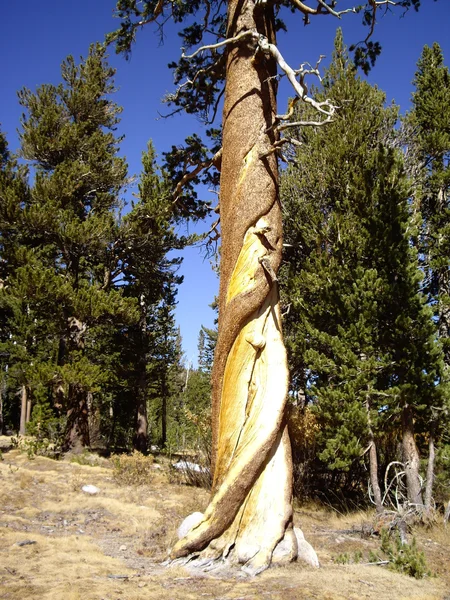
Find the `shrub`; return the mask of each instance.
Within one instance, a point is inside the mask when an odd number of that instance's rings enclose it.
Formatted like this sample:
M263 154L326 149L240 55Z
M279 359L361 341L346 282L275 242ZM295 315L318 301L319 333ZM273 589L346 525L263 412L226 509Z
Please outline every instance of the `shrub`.
M389 562L388 568L395 571L405 574L418 579L432 575L426 564L424 553L418 550L416 540L413 536L411 544L402 544L400 535L396 535L394 540L391 539L388 531L382 529L381 551L388 556Z
M154 459L152 455L146 456L135 450L131 455L112 455L111 460L113 467L113 475L116 482L120 485L146 485L151 481Z

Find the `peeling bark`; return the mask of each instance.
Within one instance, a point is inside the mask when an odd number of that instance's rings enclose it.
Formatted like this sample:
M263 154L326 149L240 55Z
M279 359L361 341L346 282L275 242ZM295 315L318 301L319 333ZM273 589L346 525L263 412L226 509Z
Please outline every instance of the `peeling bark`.
M297 542L292 527L292 464L290 443L285 418L288 377L287 359L282 336L277 273L281 259L282 243L282 227L278 188L277 159L271 150L277 138L272 128L276 115L276 65L272 58L255 53L254 43L250 39L230 47L228 54L225 101L223 119L223 148L220 208L222 244L219 308L219 332L213 371L213 495L200 523L175 545L170 556L175 558L197 553L201 563L223 557L244 565L246 572L256 574L270 565L275 547L283 538L290 548L285 560L293 560L297 555ZM234 37L247 30L257 31L266 36L270 43L275 43L273 9L266 4L255 8L256 1L229 0L227 37Z

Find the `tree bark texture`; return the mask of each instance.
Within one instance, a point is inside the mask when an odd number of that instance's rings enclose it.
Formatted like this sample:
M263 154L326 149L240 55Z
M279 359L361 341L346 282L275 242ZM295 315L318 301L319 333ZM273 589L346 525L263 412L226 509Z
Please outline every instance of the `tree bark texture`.
M276 138L272 128L276 114L276 63L261 53L255 54L254 43L245 41L228 49L225 102L223 117L223 148L220 207L222 245L219 305L219 332L213 371L213 495L202 521L177 543L172 552L173 558L201 552L200 562L227 556L231 562L243 564L247 572L255 574L270 566L273 550L283 538L289 549L283 560L293 560L297 555L297 542L292 527L292 468L291 451L285 416L288 381L286 353L282 336L278 286L276 275L281 261L282 227L278 188L277 158L271 151ZM275 44L273 8L266 4L255 7L256 1L229 0L227 37L233 37L246 30L258 31Z
M145 368L145 364L141 364L141 370L138 386L137 401L136 430L134 444L135 449L144 454L146 454L148 450L148 427L147 404L147 380Z
M379 515L383 512L383 508L382 497L378 477L378 469L377 450L370 417L370 401L369 396L366 396L366 406L368 422L369 440L370 445L369 452L369 462L370 480L373 492L376 510Z
M32 405L31 396L29 395L27 396L26 409L26 423L29 423L31 419Z
M167 375L164 367L163 366L161 385L162 404L161 405L161 441L160 443L162 448L165 448L167 443L167 403L168 397Z
M434 437L435 429L434 422L431 427L428 444L429 450L428 462L427 467L427 473L425 495L424 501L426 510L429 511L431 510L432 496L434 477L435 450L435 443Z
M21 390L21 407L20 418L19 435L26 435L26 429L27 401L28 401L27 394L27 389L25 385L22 385Z
M87 392L82 388L70 383L68 396L70 408L67 413L67 421L66 425L64 451L71 451L74 453L81 453L86 448L90 446L89 431L89 415L87 399Z
M100 410L94 400L94 396L92 390L87 393L87 402L89 437L90 448L99 448L100 444L100 425L101 427L100 419L101 421Z
M407 404L402 410L402 441L403 461L405 465L405 470L407 489L407 494L409 503L419 506L423 505L421 486L419 474L420 460L418 451L414 436L414 425L412 408Z

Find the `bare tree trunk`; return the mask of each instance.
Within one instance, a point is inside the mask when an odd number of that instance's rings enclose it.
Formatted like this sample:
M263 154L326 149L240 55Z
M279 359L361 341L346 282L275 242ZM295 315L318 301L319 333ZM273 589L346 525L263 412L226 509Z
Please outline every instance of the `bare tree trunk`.
M69 385L67 403L68 409L65 435L64 450L78 453L90 446L89 427L89 414L88 397L89 391L80 384L75 383ZM69 329L69 336L78 351L84 351L84 337L87 330L87 324L74 317L68 317L67 321ZM64 338L60 339L60 359L63 365L65 361L66 345Z
M408 501L414 505L422 506L423 504L419 472L420 460L418 451L414 436L414 431L413 412L411 406L407 405L402 408L402 441L403 461L405 465L405 469L407 488Z
M27 419L26 421L27 407L27 389L25 385L22 385L21 390L21 405L20 420L19 435L26 435L26 425Z
M93 393L90 390L87 394L88 427L89 437L89 441L91 448L98 448L100 443L100 412L98 406L95 405Z
M6 375L4 375L1 381L0 388L0 435L3 435L4 422L3 411L3 402L6 392Z
M144 353L139 363L140 374L138 383L137 398L136 426L134 442L134 448L144 454L148 453L148 426L147 403L147 371L146 373L147 364L146 353ZM146 324L147 307L144 294L141 294L140 299L141 312L140 321L140 327L141 341L146 348L147 329Z
M28 393L27 397L26 410L26 423L29 423L31 419L32 405L31 397Z
M145 368L144 364L144 372L141 373L139 384L136 423L136 429L134 443L134 448L144 454L148 453L148 427L147 404L147 395L146 393L147 389Z
M167 396L168 392L167 385L167 377L163 367L162 375L161 390L162 400L161 411L161 447L165 448L167 441Z
M429 439L429 452L427 470L427 474L425 494L425 510L430 511L431 507L434 478L435 447L435 441L434 437L435 429L435 424L433 423L431 427Z
M232 562L244 564L248 573L257 574L271 564L273 550L283 538L288 548L284 561L293 560L297 555L297 542L292 527L292 458L285 417L288 377L286 354L282 337L277 273L281 259L282 241L281 213L278 192L278 172L273 147L276 138L272 128L276 113L276 64L261 53L254 58L254 45L249 41L229 48L223 121L223 148L220 208L222 244L219 307L219 332L213 371L213 459L214 471L213 496L201 522L176 544L171 555L176 558L202 549L201 561L227 556ZM246 30L255 30L275 42L273 8L267 3L255 8L256 0L229 0L227 37L232 37Z
M80 453L86 448L90 446L89 431L88 406L87 401L87 392L72 383L69 387L69 404L70 408L67 414L67 419L65 435L64 451L71 451L74 453Z
M377 513L382 513L383 511L382 497L378 477L378 465L376 444L371 423L370 410L370 398L368 393L366 396L366 407L368 424L369 438L369 442L370 446L369 451L369 462L370 480L374 496L374 499Z

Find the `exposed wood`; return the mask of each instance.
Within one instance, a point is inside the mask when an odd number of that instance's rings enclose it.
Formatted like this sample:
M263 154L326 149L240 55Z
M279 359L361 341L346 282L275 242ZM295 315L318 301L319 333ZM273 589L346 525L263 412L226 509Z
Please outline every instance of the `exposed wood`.
M281 259L282 241L281 213L278 192L278 174L276 157L269 151L278 138L273 126L276 119L276 63L270 55L261 54L253 61L255 46L250 39L229 47L223 125L223 152L221 170L221 221L222 245L219 308L219 332L213 372L213 460L214 468L213 497L200 522L172 550L172 558L200 552L200 562L227 556L233 562L243 564L246 571L254 575L270 566L273 550L283 538L287 545L286 562L297 557L297 541L292 529L292 465L290 444L285 419L288 376L286 353L282 337L278 287L276 276ZM250 30L263 34L271 43L275 42L273 8L255 9L256 1L229 0L227 37L234 37Z

